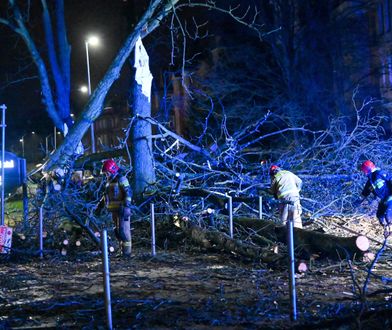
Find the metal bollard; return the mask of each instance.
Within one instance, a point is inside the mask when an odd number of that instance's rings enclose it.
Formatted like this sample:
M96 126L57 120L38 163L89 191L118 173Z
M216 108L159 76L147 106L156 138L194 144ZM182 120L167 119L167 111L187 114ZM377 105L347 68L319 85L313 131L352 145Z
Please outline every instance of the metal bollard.
M24 228L27 228L29 224L28 221L29 204L28 201L28 189L26 177L27 177L26 171L27 167L26 163L26 159L20 159L21 173L21 174L23 178L22 190L23 202L23 218Z
M229 223L230 237L233 238L233 207L232 196L228 196L228 200L229 216Z
M287 220L288 241L289 255L289 279L290 301L290 308L291 306L290 315L290 319L293 321L297 320L296 294L295 279L295 270L294 247L294 233L293 218Z
M263 197L261 196L259 196L259 218L261 221L263 216L262 209L262 201Z
M43 257L43 207L42 205L39 209L39 255L42 260Z
M151 242L152 250L152 256L155 256L156 254L156 248L155 231L155 215L154 204L152 203L150 204L151 216L151 230L152 244Z
M104 291L105 301L105 305L107 324L107 328L111 330L112 328L112 319L111 304L110 281L109 259L108 254L107 232L106 229L103 229L101 235L101 243L102 255L103 269Z

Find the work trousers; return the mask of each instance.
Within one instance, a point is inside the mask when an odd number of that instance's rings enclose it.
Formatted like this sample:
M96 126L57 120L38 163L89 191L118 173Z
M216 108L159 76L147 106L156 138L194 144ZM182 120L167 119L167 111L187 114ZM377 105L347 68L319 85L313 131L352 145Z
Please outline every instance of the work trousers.
M298 228L302 228L302 222L301 218L302 210L299 199L298 199L294 201L286 200L280 200L279 207L280 222L285 223L290 219L292 219L294 227Z
M392 200L388 200L384 201L381 201L378 206L377 213L377 219L378 217L380 223L382 226L389 225L389 226L392 225Z
M115 229L117 238L119 241L122 248L122 251L123 255L130 255L132 251L132 239L131 232L130 217L128 216L129 217L124 216L120 210L114 210L116 211L111 211L112 215L112 219L116 228Z

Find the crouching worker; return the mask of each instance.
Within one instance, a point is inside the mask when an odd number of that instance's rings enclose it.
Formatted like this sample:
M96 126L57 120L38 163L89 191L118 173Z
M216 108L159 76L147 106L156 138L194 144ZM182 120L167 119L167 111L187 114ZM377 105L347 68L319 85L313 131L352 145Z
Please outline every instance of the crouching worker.
M132 251L131 228L130 224L132 192L128 179L122 172L114 160L110 159L103 162L102 172L106 175L107 179L105 194L105 204L108 210L112 215L112 219L114 223L116 236L119 241L123 257L124 256L130 256Z
M279 203L278 205L280 218L281 223L286 223L288 219L293 219L293 225L298 228L302 228L302 223L301 216L302 210L300 202L300 192L302 185L302 180L297 176L291 172L286 170L282 170L278 165L271 165L269 172L271 180L271 187L269 191Z
M377 167L372 161L368 160L363 162L360 169L367 177L367 181L362 191L363 199L359 203L363 201L371 194L372 194L380 199L376 215L380 223L384 228L384 236L387 237L390 235L390 231L392 224L392 178L389 174Z

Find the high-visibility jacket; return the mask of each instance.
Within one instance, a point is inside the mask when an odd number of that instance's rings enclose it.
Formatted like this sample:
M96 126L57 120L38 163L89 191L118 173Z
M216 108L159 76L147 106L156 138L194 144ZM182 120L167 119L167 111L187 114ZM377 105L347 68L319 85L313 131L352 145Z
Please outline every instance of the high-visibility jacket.
M128 179L123 175L119 174L107 182L106 187L105 202L107 207L109 211L115 211L120 209L120 207L130 207L132 200L132 191Z
M386 201L392 194L392 179L390 175L384 171L379 169L375 170L368 175L368 179L362 191L362 195L366 197L372 193L383 201Z
M291 172L286 170L280 170L270 179L272 179L270 191L274 196L275 198L280 199L287 199L292 201L299 198L299 193L301 189L302 185L302 180L297 176Z

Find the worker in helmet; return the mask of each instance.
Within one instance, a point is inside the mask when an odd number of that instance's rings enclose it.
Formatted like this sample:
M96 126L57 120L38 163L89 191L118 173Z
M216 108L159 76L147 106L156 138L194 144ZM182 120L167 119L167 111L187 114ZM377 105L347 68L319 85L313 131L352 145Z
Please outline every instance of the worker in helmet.
M132 191L128 180L114 160L110 159L103 162L102 172L106 175L107 179L105 196L104 197L106 206L108 210L112 214L112 218L116 228L116 235L120 243L123 256L130 256L132 249L130 217L131 213Z
M300 192L302 185L302 180L296 175L289 171L281 169L278 165L272 164L269 171L271 182L270 192L279 202L278 206L279 208L280 219L282 223L286 223L288 219L292 219L294 227L302 228L302 223L301 216L302 210L300 202Z
M371 194L372 194L380 199L376 215L380 223L384 228L384 236L388 237L390 233L390 229L392 225L392 183L391 181L392 177L386 172L377 167L372 161L366 160L361 165L360 169L367 177L367 181L362 191L362 196L364 197L361 202L362 202Z

